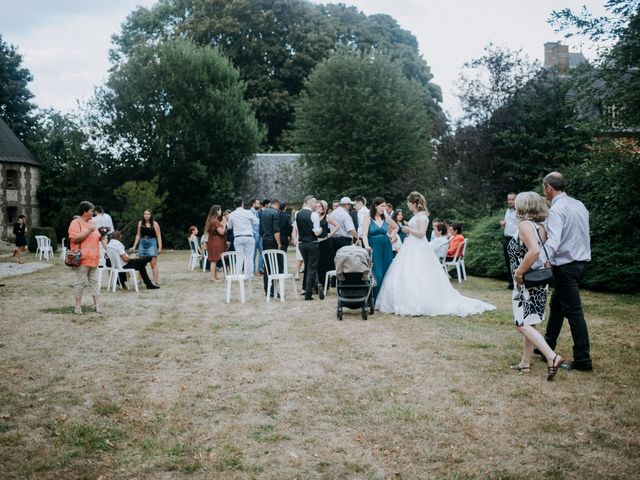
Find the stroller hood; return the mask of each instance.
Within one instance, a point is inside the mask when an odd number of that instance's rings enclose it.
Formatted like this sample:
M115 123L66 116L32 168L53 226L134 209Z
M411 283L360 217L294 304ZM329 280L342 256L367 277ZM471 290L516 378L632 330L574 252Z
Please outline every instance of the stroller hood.
M371 258L368 253L364 248L355 245L342 247L338 250L335 257L336 275L342 282L345 278L344 273L361 273L363 281L367 279L371 269L372 263Z

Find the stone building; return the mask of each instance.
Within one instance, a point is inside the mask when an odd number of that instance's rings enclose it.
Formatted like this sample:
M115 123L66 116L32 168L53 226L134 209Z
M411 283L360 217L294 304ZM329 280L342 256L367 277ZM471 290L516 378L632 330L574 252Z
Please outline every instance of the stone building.
M13 240L13 225L19 214L26 214L28 226L40 226L40 213L36 196L36 192L40 179L40 168L39 163L25 146L0 117L0 238Z
M301 204L304 198L308 194L305 170L300 161L301 155L296 153L262 153L256 155L251 161L249 169L241 194L245 198L277 198L282 201L295 204Z
M575 68L581 64L587 62L587 60L581 52L569 52L569 45L562 45L561 42L546 42L544 45L544 68L550 68L554 67L558 69L561 74L568 74L570 70Z

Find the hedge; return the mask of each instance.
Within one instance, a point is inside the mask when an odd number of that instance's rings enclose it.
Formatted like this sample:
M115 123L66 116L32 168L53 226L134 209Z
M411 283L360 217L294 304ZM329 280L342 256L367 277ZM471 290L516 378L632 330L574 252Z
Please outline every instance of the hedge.
M500 212L477 220L470 229L464 234L468 239L467 250L465 260L466 269L468 274L484 277L502 278L507 279L506 265L505 265L502 242L503 236L503 230L499 223L504 217L504 212Z
M28 242L28 248L31 253L36 252L37 248L36 236L43 235L48 237L51 241L51 245L54 252L57 251L57 236L54 228L50 227L31 227Z

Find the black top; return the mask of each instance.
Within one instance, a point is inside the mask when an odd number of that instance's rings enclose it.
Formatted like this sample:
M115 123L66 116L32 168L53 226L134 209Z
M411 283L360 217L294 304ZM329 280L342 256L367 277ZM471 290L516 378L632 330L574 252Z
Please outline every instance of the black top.
M292 226L291 213L284 211L279 211L279 226L280 230L281 240L283 244L288 244L291 236L292 230Z
M141 237L144 238L156 238L156 234L155 230L153 226L149 227L142 225L141 224L140 233Z
M325 216L320 220L320 225L322 229L322 234L318 237L321 238L325 238L327 237L329 232L330 232L330 227L325 214Z
M268 207L262 211L262 214L260 218L260 234L263 239L270 240L275 240L275 233L280 233L280 212L272 207Z
M24 223L19 223L17 221L14 225L13 231L14 235L18 236L19 235L24 236L26 233L26 224Z
M312 211L308 209L303 209L298 212L296 219L297 226L299 235L299 241L304 243L317 241L317 237L313 231L313 223L311 219Z
M359 227L358 222L358 212L354 209L352 208L349 212L350 215L353 221L354 227L355 230L357 231Z

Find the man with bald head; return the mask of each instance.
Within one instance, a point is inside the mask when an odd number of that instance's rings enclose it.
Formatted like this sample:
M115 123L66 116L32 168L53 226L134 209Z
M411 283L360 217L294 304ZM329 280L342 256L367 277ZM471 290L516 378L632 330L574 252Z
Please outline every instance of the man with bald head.
M551 172L544 179L543 186L545 196L551 205L546 223L547 237L545 249L541 249L540 257L542 261L551 265L554 279L554 288L550 304L550 314L545 334L545 339L551 348L555 349L564 319L567 318L574 343L572 369L583 371L592 371L588 331L581 302L578 284L586 272L591 257L590 242L589 213L583 203L565 194L565 179L559 172Z

